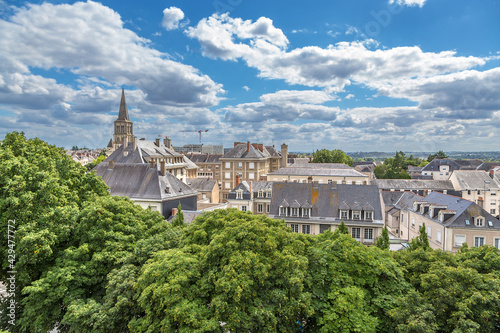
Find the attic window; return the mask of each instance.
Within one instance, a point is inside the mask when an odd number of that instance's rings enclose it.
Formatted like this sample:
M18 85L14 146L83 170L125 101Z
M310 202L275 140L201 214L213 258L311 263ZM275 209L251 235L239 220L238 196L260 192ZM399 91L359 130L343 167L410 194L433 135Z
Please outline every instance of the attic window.
M475 217L475 225L478 226L483 226L484 224L484 219L481 217Z
M465 222L465 223L468 227L470 224L470 220L466 219Z
M243 199L243 195L242 197L243 191L241 190L237 190L236 193L236 199Z
M493 222L489 220L488 222L488 226L491 227L493 227Z

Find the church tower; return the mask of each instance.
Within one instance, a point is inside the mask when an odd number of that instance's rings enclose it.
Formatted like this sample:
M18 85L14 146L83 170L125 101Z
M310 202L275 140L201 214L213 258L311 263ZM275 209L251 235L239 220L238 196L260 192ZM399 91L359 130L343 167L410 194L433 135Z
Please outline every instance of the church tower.
M133 131L133 123L129 119L126 103L124 92L124 90L122 87L122 93L120 105L119 114L117 119L114 123L114 129L113 142L116 148L124 143L132 142L134 140Z

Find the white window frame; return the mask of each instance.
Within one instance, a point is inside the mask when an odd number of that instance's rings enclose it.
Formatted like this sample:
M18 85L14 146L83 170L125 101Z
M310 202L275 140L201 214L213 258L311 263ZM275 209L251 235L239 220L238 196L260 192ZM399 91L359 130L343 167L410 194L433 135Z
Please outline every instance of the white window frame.
M282 216L287 216L287 207L280 206L279 209L279 215Z
M302 227L302 233L305 234L311 234L311 226L308 224L303 224Z
M237 190L236 193L236 199L243 199L243 195L242 197L243 191L241 190Z
M249 178L250 180L254 180L255 179L255 175L252 171L252 173L249 173Z
M223 188L227 189L231 189L231 185L230 182L225 182L224 185L225 183L225 187Z
M225 179L230 179L231 177L231 176L230 172L225 172Z
M441 243L442 239L442 234L441 230L436 230L436 241L439 243Z
M299 224L290 224L290 226L293 232L298 233L299 231Z
M269 215L270 211L270 205L268 204L266 204L266 213L268 213Z
M480 216L482 217L474 217L474 222L475 226L480 226L480 227L484 226L484 221L485 221L484 217Z
M427 226L427 233L429 238L433 238L431 237L432 235L432 230L431 226Z
M373 211L365 211L365 220L372 220L373 218Z
M359 227L352 227L351 230L351 235L354 239L359 240L361 239L361 228ZM356 237L357 236L359 237Z
M341 219L348 219L349 215L349 211L347 210L341 210L340 213L341 217L340 215Z
M255 163L253 162L249 162L249 169L254 169L255 167Z
M364 240L367 241L372 241L373 243L373 235L374 229L372 228L364 228Z
M231 162L225 162L225 167L226 169L230 169L231 168L230 163Z
M494 246L499 249L500 249L500 238L494 238Z
M361 211L357 210L353 210L352 213L352 217L353 221L354 219L359 220L361 219Z
M302 216L306 217L310 217L310 208L303 208L302 211Z
M262 203L258 203L257 206L257 212L259 213L263 213L264 209L264 204Z
M298 216L298 208L294 207L292 207L291 210L291 216Z
M247 211L247 206L245 205L243 206L241 206L241 210L243 211Z
M474 239L474 245L475 247L479 247L485 244L485 236L475 236ZM478 244L478 240L480 240L481 238L481 243L480 245L476 245Z

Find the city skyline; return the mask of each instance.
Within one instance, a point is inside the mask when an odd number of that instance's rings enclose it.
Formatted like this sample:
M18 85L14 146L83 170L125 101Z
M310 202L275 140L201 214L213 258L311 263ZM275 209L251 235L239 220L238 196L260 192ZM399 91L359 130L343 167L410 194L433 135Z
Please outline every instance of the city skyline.
M431 0L317 1L312 4L295 1L285 3L241 0L172 1L137 4L130 1L75 2L71 1L24 2L0 0L0 137L17 130L59 146L105 147L113 133L113 121L117 118L122 86L125 91L130 118L134 123L134 135L151 140L160 135L168 135L176 146L198 142L198 130L209 130L202 134L203 143L231 146L233 141L248 141L279 145L285 141L292 151L310 151L323 148L350 151L498 151L500 115L500 50L495 32L500 31L500 23L494 16L500 12L500 3L489 2L478 5L465 1Z

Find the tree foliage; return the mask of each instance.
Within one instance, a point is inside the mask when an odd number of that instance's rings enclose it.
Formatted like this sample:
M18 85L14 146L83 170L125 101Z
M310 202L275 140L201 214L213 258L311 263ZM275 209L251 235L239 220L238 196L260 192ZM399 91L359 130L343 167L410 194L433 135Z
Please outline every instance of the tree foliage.
M349 234L349 230L347 226L345 224L343 220L342 220L340 225L339 226L335 231L337 233L344 234L348 235Z
M383 250L389 250L390 248L389 235L388 231L387 226L384 226L383 230L382 228L382 235L377 239L376 244L377 247Z
M447 154L441 150L434 154L430 154L427 159L428 162L430 162L434 159L441 159L448 158Z
M313 155L312 163L343 163L352 166L353 164L353 159L341 150L337 149L334 150L322 149L312 153Z
M172 222L172 224L173 226L182 228L186 226L186 224L184 220L184 214L182 211L182 207L180 201L179 202L177 209L177 213Z
M425 160L412 156L414 155L407 156L403 151L397 151L394 157L386 158L382 164L375 167L374 172L377 179L409 179L412 177L407 173L408 165L417 166L421 165Z
M410 249L413 250L420 248L424 250L426 250L430 249L430 246L428 236L425 225L425 223L423 223L419 228L419 234L417 237L413 238L410 245Z

